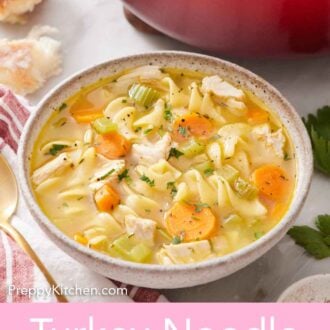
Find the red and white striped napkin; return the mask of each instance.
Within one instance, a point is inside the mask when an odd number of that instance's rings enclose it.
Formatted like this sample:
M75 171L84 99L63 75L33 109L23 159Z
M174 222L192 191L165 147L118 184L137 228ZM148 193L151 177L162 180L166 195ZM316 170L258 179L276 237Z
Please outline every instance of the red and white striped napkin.
M12 220L13 225L20 231L32 246L55 279L58 284L66 288L74 287L99 289L108 288L113 290L119 287L127 289L128 296L115 296L107 295L81 296L77 295L68 297L69 301L76 302L155 302L166 301L165 297L155 290L135 287L110 280L89 270L65 254L52 243L39 228L25 206L22 196L20 196L19 206L16 214ZM44 294L40 296L32 295L27 295L23 289L37 289L41 292L47 292L48 285L40 271L33 262L18 246L10 237L1 232L0 237L0 302L48 302L55 301L54 297ZM6 158L16 173L16 154L22 129L29 116L29 111L25 101L14 95L10 90L0 86L0 151ZM0 189L0 197L4 192ZM10 294L8 288L12 288Z

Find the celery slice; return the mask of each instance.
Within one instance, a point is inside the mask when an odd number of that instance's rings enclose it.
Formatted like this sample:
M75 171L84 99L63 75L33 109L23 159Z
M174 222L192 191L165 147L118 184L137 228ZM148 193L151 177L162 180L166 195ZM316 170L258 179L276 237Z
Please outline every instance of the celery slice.
M180 147L180 151L183 152L186 157L191 158L205 151L205 145L200 143L194 139L192 139Z
M229 165L225 165L221 168L220 173L230 184L234 184L235 180L237 180L239 176L239 171L237 170L233 167Z
M144 244L142 242L134 247L133 248L130 252L130 259L131 257L132 261L139 262L144 262L151 256L152 252L152 250Z
M140 84L133 84L128 93L131 98L137 103L143 106L148 107L151 105L159 98L160 94L154 89L150 87Z
M130 252L134 247L134 242L133 238L128 236L129 235L124 235L113 241L112 245L115 251L124 256L126 257L124 258L130 259Z
M113 240L112 247L107 251L111 255L119 255L123 259L124 259L136 262L144 262L148 258L149 258L152 253L152 251L149 247L142 243L138 243L133 236L129 236L126 234L120 237L114 241Z
M252 199L256 197L258 192L257 188L253 186L253 185L241 178L239 178L235 181L234 186L234 188L237 193L238 193L240 197L248 199Z
M99 134L103 135L106 134L117 131L117 124L114 123L109 119L105 117L101 117L101 118L96 119L92 124L93 129Z

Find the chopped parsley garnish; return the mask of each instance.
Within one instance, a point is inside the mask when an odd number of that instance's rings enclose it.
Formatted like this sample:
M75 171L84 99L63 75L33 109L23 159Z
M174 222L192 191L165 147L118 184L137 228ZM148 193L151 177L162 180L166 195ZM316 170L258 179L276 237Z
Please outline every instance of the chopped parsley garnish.
M86 160L83 158L79 161L78 165L79 164L80 165L81 164Z
M62 103L58 109L60 111L65 110L63 109L67 108L67 104L66 103Z
M138 132L142 130L142 127L138 127L133 131L137 133Z
M143 133L146 135L147 135L154 129L152 128L148 128L150 129L146 129Z
M124 180L122 179L128 180L130 179L130 175L129 177L128 172L129 172L128 169L125 169L122 173L118 175L118 180L120 181Z
M53 144L49 151L49 154L53 156L56 156L59 152L68 147L67 145L57 144Z
M122 103L127 103L127 99L124 99L123 98Z
M111 169L111 170L102 176L97 179L99 181L103 180L107 178L109 176L114 172L115 172L115 169Z
M294 226L288 231L288 235L293 238L296 243L301 246L312 256L317 259L322 259L330 257L330 215L319 215L316 220L315 224L318 230L315 229L308 226Z
M187 129L186 127L180 126L178 128L178 133L184 137L187 137L188 134Z
M180 156L184 155L184 153L175 148L171 148L169 154L168 159L172 158L170 157L175 157L177 160Z
M194 204L195 208L195 212L199 213L200 212L205 208L209 208L209 205L206 203L198 203Z
M313 149L314 157L314 164L317 169L330 176L330 106L325 106L319 109L318 108L316 115L312 114L308 115L307 119L303 118L305 124L311 139Z
M204 170L205 177L206 175L207 177L212 175L214 173L214 169L210 168L208 168Z
M167 121L172 121L173 115L171 109L172 111L172 109L171 105L166 104L164 111L163 118Z
M151 187L155 186L155 184L154 180L152 180L144 174L140 177L141 180L145 182Z
M62 127L67 123L67 119L63 117L61 118L55 122L54 122L53 126L58 127Z
M291 159L291 158L287 152L285 152L284 155L283 159L286 161L292 160Z
M170 191L172 198L176 195L177 191L177 186L176 188L175 183L174 181L172 182L168 182L167 185L167 189L170 190Z
M172 241L171 243L175 245L180 244L182 241L180 237L179 236L175 236Z

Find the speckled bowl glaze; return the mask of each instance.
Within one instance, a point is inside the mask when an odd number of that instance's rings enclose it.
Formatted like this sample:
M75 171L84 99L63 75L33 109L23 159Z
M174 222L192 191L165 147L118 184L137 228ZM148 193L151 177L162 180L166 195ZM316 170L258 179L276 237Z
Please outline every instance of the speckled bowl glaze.
M143 54L125 57L109 61L86 70L68 79L51 91L38 106L36 111L32 114L25 128L19 149L20 184L29 209L45 233L64 251L90 269L113 279L134 285L155 288L176 288L193 286L206 283L224 277L237 271L254 261L274 246L282 238L293 223L306 197L309 187L312 173L313 163L310 141L304 126L299 116L290 104L275 88L258 76L247 70L229 62L216 58L198 54L168 51ZM30 170L29 158L40 130L51 114L64 100L82 87L103 78L117 73L125 69L147 64L151 64L195 70L199 70L208 74L217 74L236 85L252 92L278 114L291 137L296 155L297 167L297 178L295 194L290 208L280 223L268 233L254 243L231 254L197 263L171 266L139 264L116 259L83 246L63 234L46 216L36 202L29 178Z
M295 283L285 290L279 298L277 302L290 303L300 302L321 303L330 303L330 274L320 274L307 277Z

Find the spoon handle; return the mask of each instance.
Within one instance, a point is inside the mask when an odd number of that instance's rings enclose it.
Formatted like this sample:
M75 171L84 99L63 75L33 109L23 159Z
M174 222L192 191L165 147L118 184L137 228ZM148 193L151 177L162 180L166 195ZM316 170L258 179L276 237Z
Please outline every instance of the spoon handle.
M14 239L19 246L29 255L38 267L45 277L51 288L56 288L57 284L54 279L30 245L17 229L15 229L10 223L4 222L0 222L0 228ZM68 302L67 298L63 295L54 290L54 293L58 302Z

